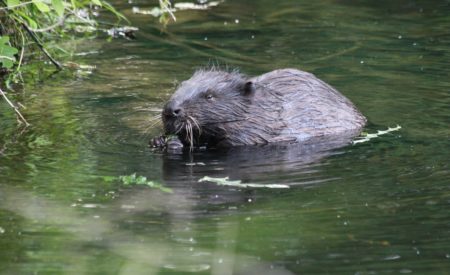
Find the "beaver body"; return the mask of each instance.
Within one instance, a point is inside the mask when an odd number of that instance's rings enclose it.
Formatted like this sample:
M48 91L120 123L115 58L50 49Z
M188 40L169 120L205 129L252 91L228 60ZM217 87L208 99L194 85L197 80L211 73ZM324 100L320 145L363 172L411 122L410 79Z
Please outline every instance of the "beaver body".
M359 133L366 123L366 119L347 98L330 86L309 73L295 69L280 69L255 77L250 78L235 72L227 72L216 70L199 70L188 80L183 82L164 107L162 117L166 136L176 134L184 145L192 146L205 145L210 147L221 146L233 146L266 144L284 142L305 142L312 139L321 137L344 136L353 137Z

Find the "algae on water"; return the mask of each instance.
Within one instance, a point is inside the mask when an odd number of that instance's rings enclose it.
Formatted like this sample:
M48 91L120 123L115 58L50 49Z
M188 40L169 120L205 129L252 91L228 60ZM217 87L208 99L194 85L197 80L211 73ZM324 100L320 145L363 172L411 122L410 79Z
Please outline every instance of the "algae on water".
M123 185L143 185L160 190L167 193L173 193L172 189L169 188L164 186L160 183L153 181L148 180L146 177L142 176L138 176L134 173L130 175L120 176L116 177L108 176L103 177L103 181L104 180L108 182L115 181L121 181Z

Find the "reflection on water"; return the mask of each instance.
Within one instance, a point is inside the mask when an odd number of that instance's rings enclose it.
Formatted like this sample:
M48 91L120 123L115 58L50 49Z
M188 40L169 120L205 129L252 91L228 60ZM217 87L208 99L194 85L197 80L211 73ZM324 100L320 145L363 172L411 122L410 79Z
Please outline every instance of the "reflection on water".
M119 3L119 7L140 29L137 40L104 42L100 39L77 45L78 62L97 66L92 75L70 76L56 73L37 85L25 84L19 98L27 107L26 114L33 127L23 130L17 128L14 116L4 101L0 102L0 268L2 274L54 273L71 274L172 274L185 273L218 274L370 274L387 273L446 274L450 270L449 189L449 76L450 36L449 5L447 1L296 1L229 1L205 11L178 11L177 20L162 33L156 20L149 16L131 13L132 7L151 8L147 3ZM160 133L160 126L150 123L179 82L189 77L194 69L210 62L240 68L244 73L255 75L283 67L294 67L310 71L334 86L354 102L370 122L366 130L371 133L399 124L402 129L361 144L340 147L341 140L304 145L208 150L170 154L148 150L146 146L149 138ZM140 186L125 186L117 182L104 182L102 176L130 175L134 173L171 187L173 194ZM223 177L259 184L289 184L289 189L241 189L197 181L204 176Z

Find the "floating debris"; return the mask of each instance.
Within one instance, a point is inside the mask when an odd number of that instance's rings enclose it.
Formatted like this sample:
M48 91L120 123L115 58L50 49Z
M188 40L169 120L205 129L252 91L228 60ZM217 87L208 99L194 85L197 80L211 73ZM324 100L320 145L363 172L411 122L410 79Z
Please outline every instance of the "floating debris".
M132 10L133 13L136 14L151 15L155 17L159 17L164 14L164 11L161 9L157 7L155 7L150 10L141 9L138 7L133 7Z
M101 205L92 203L85 203L87 204L82 204L81 207L86 208L97 208L102 207Z
M401 258L401 256L396 254L392 255L390 255L385 257L383 260L391 261L393 260L397 260Z
M389 126L387 130L378 130L377 133L372 134L368 133L364 134L363 136L357 137L357 139L352 141L353 146L354 144L367 142L382 135L384 135L388 133L400 130L402 127L399 125L395 126L397 127L391 128Z
M190 3L187 2L175 3L174 6L166 9L162 9L158 7L155 7L149 10L138 8L140 7L132 7L132 12L136 14L150 15L155 17L159 17L166 13L166 12L170 12L172 13L177 11L186 10L206 10L212 7L219 5L222 1L212 1L212 2L200 4Z
M210 8L211 7L217 6L222 2L220 1L210 1L212 2L201 4L197 4L185 2L179 3L175 3L174 7L176 11L177 10L206 10Z
M187 163L184 165L189 166L205 166L206 164L202 162L189 162L191 163Z
M128 39L134 39L136 38L135 34L139 29L135 27L129 26L123 26L121 27L111 28L105 31L108 35L114 38L122 37Z
M106 176L102 177L105 182L120 181L124 185L144 185L153 188L158 189L161 191L168 193L173 193L172 189L169 188L164 186L160 183L153 181L149 181L146 177L142 176L137 176L136 173L132 173L134 174L128 175L115 177L113 176Z
M241 183L241 180L237 180L231 181L230 182L229 177L221 178L215 178L207 176L204 176L204 177L198 180L198 182L212 182L218 184L218 185L231 186L243 188L290 188L290 186L282 184L261 184L245 183Z
M91 72L96 69L96 66L90 65L79 64L74 62L70 62L70 61L63 64L64 67L74 69L78 69L82 70L91 71Z

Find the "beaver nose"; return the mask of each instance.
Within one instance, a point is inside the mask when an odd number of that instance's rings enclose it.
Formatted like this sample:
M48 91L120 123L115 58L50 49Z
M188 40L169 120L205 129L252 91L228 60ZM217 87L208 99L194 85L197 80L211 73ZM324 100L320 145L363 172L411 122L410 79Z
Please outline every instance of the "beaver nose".
M170 102L166 104L163 111L163 115L169 118L174 118L182 116L183 112L183 110L179 105L174 102Z

